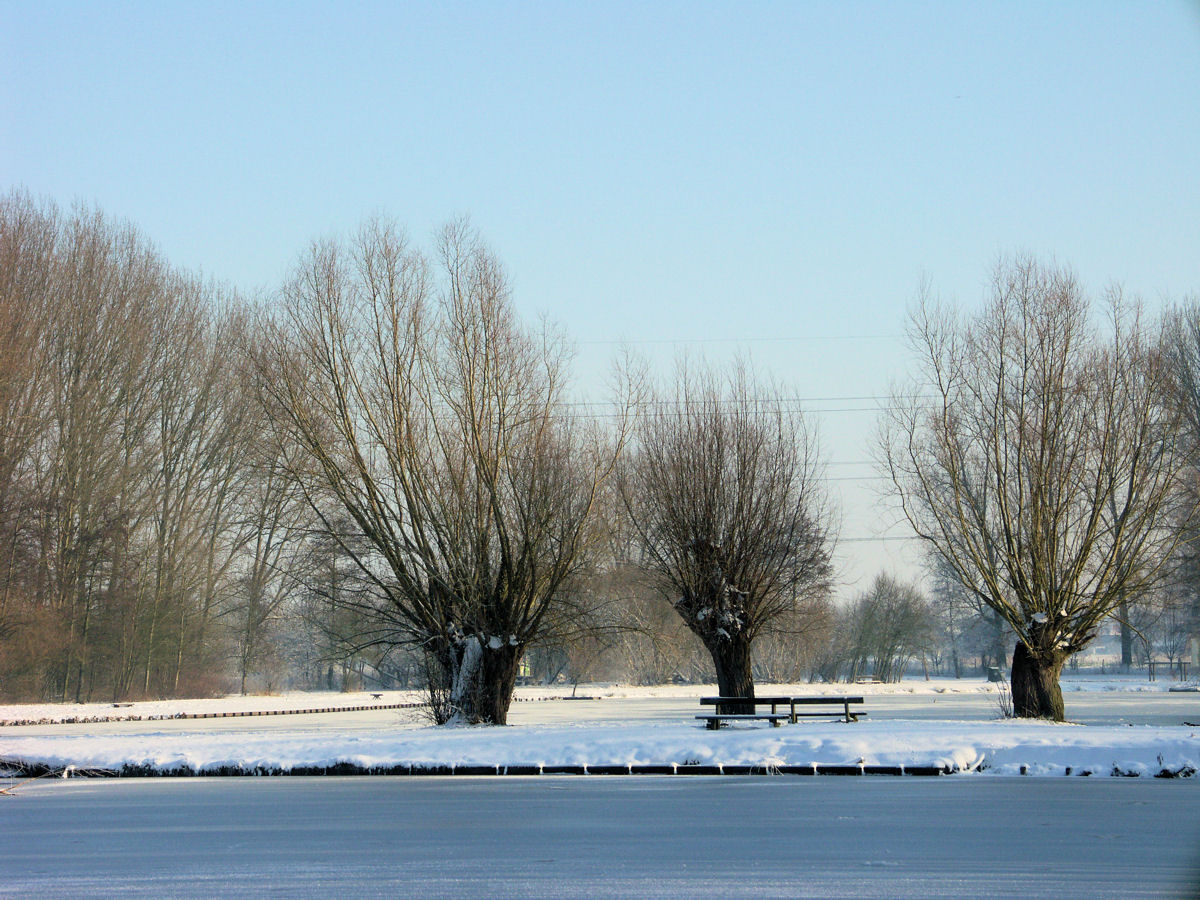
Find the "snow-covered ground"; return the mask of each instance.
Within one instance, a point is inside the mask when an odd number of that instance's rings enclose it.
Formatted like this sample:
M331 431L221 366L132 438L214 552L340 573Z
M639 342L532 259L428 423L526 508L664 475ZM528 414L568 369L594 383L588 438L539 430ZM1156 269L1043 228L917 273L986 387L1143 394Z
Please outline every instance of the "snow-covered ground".
M716 692L712 686L641 688L585 684L576 693L595 699L563 699L572 689L520 688L507 728L434 728L424 721L419 710L386 708L420 699L410 694L313 694L157 702L114 708L111 704L0 707L0 721L57 720L60 724L0 726L0 759L57 768L180 771L313 769L346 764L367 769L444 766L812 766L932 766L994 774L1188 775L1200 768L1200 729L1184 722L1200 722L1200 693L1168 692L1173 683L1085 679L1066 681L1068 715L1082 710L1074 725L997 719L996 686L980 681L921 681L890 685L818 685L762 686L760 693L864 695L867 718L857 723L815 721L772 729L763 722L707 732L695 720L698 697ZM216 712L264 712L375 706L365 711L208 719L174 718ZM104 722L86 721L112 715L137 718Z

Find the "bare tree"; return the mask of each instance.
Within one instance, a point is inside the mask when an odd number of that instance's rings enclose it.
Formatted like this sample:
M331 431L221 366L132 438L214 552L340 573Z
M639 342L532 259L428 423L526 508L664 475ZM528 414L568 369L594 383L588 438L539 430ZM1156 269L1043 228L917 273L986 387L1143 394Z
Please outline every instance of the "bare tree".
M616 651L626 676L635 683L648 685L669 683L679 680L690 682L712 679L712 661L706 649L658 590L649 583L645 573L624 570L620 595L623 608L622 615L627 627L622 628L616 639Z
M49 423L46 353L52 315L47 287L60 226L55 212L41 208L24 193L14 193L0 200L0 681L12 687L19 681L27 691L56 643L48 633L45 611L36 603L39 543L36 525L42 510L36 483L36 457Z
M664 684L681 680L692 682L712 679L711 660L705 649L658 590L652 577L638 564L639 544L616 484L610 484L602 496L600 509L605 542L596 568L588 582L588 589L605 601L597 605L605 617L611 646L612 668L623 678L638 684ZM646 381L643 371L638 378L638 384L644 388Z
M1184 439L1187 467L1181 486L1184 510L1196 508L1200 501L1200 299L1191 298L1173 312L1170 322L1170 352L1177 378L1177 399L1184 426ZM1200 639L1200 523L1185 518L1176 523L1181 539L1170 593L1172 606L1182 606L1182 611L1173 608L1170 618L1177 623L1182 618L1181 628L1192 639Z
M919 374L907 392L896 394L881 423L881 457L909 523L975 595L1008 623L1016 634L1011 689L1017 716L1064 719L1059 676L1066 659L1091 642L1101 621L1116 611L1124 598L1153 586L1179 539L1171 529L1182 463L1178 409L1171 400L1172 376L1159 336L1144 320L1139 307L1110 292L1110 320L1102 330L1093 324L1090 303L1070 272L1022 258L996 267L987 304L976 316L962 316L923 296L910 325L910 338L919 356Z
M17 618L38 636L18 641L24 692L81 700L102 689L116 698L129 692L166 694L182 689L181 672L203 680L219 656L211 626L236 540L233 497L241 485L244 462L246 391L241 388L229 337L240 317L236 295L218 303L219 290L170 267L136 229L84 208L61 215L55 207L15 194L0 199L0 505L0 631Z
M1004 669L1012 641L1011 632L1006 623L971 590L960 582L952 567L933 552L926 560L931 585L930 594L933 612L940 625L943 647L949 652L952 671L956 678L962 678L966 658L978 661L979 671L985 672L991 668Z
M156 418L149 434L150 510L147 516L147 587L139 624L144 632L139 680L142 693L149 693L154 683L164 692L178 691L183 670L213 662L205 656L219 603L217 582L229 582L233 560L243 546L254 539L256 523L240 522L243 512L238 496L251 494L256 485L251 466L254 439L251 398L236 356L238 337L246 322L235 297L219 305L215 288L191 278L176 277L158 309L163 346L153 370L153 393L149 404Z
M1186 591L1172 591L1163 598L1159 614L1151 627L1147 629L1149 640L1149 652L1166 659L1172 667L1188 657L1191 639L1194 633L1194 622L1192 614L1193 597Z
M302 665L317 676L310 681L319 688L349 690L349 674L363 654L377 648L386 653L393 650L392 645L364 640L377 627L376 616L371 603L362 599L364 582L355 558L369 554L368 546L356 534L353 524L342 514L331 512L322 528L313 530L303 552L309 555L296 611L304 632L306 656Z
M713 660L722 696L754 697L751 646L758 635L782 624L792 615L829 591L832 524L829 505L821 484L815 441L801 415L791 409L785 394L756 380L743 362L725 374L680 362L671 389L656 393L637 422L635 446L621 472L620 491L640 549L638 560L685 623L701 639Z
M841 665L844 678L851 681L867 675L884 682L897 682L901 680L909 664L917 655L927 652L933 637L934 615L928 600L916 586L881 573L875 579L870 589L862 593L847 607L839 612L837 644L841 647Z
M446 228L439 244L437 272L394 228L378 222L365 226L349 249L334 241L314 245L288 282L272 337L256 356L264 395L275 423L300 450L287 464L334 539L353 560L363 589L354 595L372 625L357 636L361 645L416 646L431 655L454 714L466 722L505 723L521 653L544 631L590 551L597 491L614 465L615 452L575 418L563 400L569 355L561 337L550 329L528 330L515 317L502 267L463 223ZM353 536L334 528L334 509L353 523Z
M779 628L762 635L754 646L754 671L756 682L793 683L812 680L817 672L824 653L834 639L837 611L830 597L817 597L780 624Z
M99 212L79 211L65 222L47 290L55 311L48 366L52 410L51 443L41 464L48 516L44 554L49 600L65 622L67 645L54 679L63 698L83 699L95 683L102 652L112 645L104 631L119 608L138 603L144 583L136 573L142 559L137 536L150 506L150 435L156 419L153 405L154 375L165 347L165 330L155 314L171 277L163 261L132 226L112 224Z
M247 473L250 484L241 499L246 540L240 543L235 567L236 583L231 601L226 609L235 641L241 693L246 694L248 678L276 655L275 634L290 602L297 597L314 570L311 548L304 541L313 526L311 511L298 484L290 477L283 463L286 452L267 438L258 442L257 451Z

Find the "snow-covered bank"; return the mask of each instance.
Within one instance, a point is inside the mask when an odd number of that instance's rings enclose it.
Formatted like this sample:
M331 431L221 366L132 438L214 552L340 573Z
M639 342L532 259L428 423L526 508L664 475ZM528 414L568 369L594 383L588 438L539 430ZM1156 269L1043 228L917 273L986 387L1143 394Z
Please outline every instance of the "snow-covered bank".
M633 687L616 685L582 685L577 694L597 699L566 703L572 688L520 688L518 701L561 700L565 702L518 702L509 728L435 728L424 723L420 710L388 708L422 699L414 692L319 694L151 702L113 709L111 704L0 707L0 722L40 720L47 724L0 727L0 761L21 762L44 771L67 768L151 773L264 772L335 770L377 771L509 768L515 772L570 767L616 771L625 766L720 772L720 767L777 771L808 767L918 768L1000 774L1190 775L1200 768L1200 728L1185 723L1200 722L1198 695L1167 694L1171 682L1087 679L1063 685L1086 705L1089 725L1070 725L997 719L996 686L982 681L933 680L898 684L763 686L769 693L865 694L868 718L855 724L813 721L774 729L760 723L708 732L695 722L696 698L716 691L712 686ZM266 718L182 718L264 711L297 713ZM318 708L345 710L331 715L302 715L300 711ZM93 722L113 712L119 721Z
M341 730L336 727L229 732L206 728L159 732L146 727L106 734L0 734L0 759L53 768L195 772L242 769L256 771L329 768L343 764L376 771L403 766L510 766L514 767L675 765L779 767L808 766L937 767L955 771L1002 774L1189 775L1200 768L1200 729L1183 727L1096 727L1010 721L974 722L894 720L852 723L814 723L778 728L743 726L712 732L697 726L674 724L593 724L479 728L396 727L371 730Z

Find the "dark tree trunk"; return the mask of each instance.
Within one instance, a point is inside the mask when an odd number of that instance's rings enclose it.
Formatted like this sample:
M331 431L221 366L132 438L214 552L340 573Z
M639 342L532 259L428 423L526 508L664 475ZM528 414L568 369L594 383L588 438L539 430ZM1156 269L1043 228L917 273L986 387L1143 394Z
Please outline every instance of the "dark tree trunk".
M519 648L506 646L499 650L485 650L480 671L480 682L479 701L476 706L480 722L490 724L503 725L507 724L507 716L512 700L521 652Z
M731 639L719 635L706 644L713 660L716 672L720 696L754 698L754 687L751 660L751 641L740 635L734 635ZM733 714L754 714L754 704L733 704L721 707L722 712Z
M1014 713L1017 717L1050 719L1054 721L1065 721L1065 708L1059 681L1060 675L1067 656L1060 651L1047 651L1041 654L1033 654L1022 641L1018 641L1014 650L1011 680Z
M1122 671L1129 672L1133 664L1133 631L1129 624L1129 609L1127 601L1122 601L1118 608L1120 634L1121 664Z

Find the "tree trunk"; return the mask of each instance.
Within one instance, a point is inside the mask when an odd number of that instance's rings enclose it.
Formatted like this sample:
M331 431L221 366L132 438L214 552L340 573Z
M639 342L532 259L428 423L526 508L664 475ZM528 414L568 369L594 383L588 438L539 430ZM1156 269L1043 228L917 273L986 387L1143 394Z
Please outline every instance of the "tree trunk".
M729 638L720 635L706 644L712 657L717 677L719 694L724 697L754 697L754 686L751 659L751 642L738 633ZM733 704L721 706L720 712L735 714L754 714L754 704Z
M1133 631L1128 622L1129 615L1128 604L1123 601L1119 608L1119 614L1121 618L1119 623L1120 633L1121 663L1121 670L1127 673L1131 670L1133 663Z
M1054 721L1065 721L1065 707L1059 683L1060 674L1068 656L1060 651L1048 651L1042 654L1033 654L1022 641L1018 641L1014 650L1011 680L1014 712L1017 717L1050 719Z
M482 644L474 637L467 639L459 664L459 670L451 696L454 712L453 723L470 724L505 725L511 701L523 648L504 643L498 647Z

